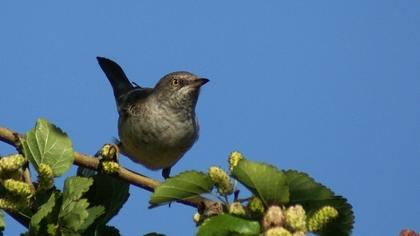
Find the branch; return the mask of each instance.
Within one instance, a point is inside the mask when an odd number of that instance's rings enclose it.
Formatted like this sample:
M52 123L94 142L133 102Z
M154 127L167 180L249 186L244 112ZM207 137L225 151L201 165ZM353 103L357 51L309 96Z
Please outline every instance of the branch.
M32 192L35 192L35 188L32 181L31 176L30 170L28 164L29 163L26 163L23 169L23 178L24 182L26 182L30 187Z
M152 192L160 183L159 181L125 168L124 167L120 167L119 171L113 176L145 190ZM84 154L75 151L74 156L74 163L75 165L87 168L94 170L99 171L99 160L95 157ZM18 143L16 139L17 136L22 137L23 136L7 128L0 126L0 141L11 145L17 147ZM183 204L198 208L203 206L203 204L206 206L215 202L199 197L191 199L179 201L177 201Z

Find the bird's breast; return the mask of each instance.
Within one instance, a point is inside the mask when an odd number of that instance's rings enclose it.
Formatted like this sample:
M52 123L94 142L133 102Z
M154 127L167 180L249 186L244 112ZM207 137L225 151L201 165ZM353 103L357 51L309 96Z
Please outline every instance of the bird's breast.
M122 145L122 149L123 153L135 161L151 169L157 169L169 167L176 163L193 144L198 137L198 125L194 114L185 114L160 107L148 107L135 116L128 114L122 114L119 119L119 134Z

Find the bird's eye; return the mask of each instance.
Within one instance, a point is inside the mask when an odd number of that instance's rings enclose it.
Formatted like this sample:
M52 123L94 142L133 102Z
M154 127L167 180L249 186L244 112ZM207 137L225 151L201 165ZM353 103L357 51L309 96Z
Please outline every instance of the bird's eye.
M177 79L172 79L171 82L172 86L178 86L180 83L181 82Z

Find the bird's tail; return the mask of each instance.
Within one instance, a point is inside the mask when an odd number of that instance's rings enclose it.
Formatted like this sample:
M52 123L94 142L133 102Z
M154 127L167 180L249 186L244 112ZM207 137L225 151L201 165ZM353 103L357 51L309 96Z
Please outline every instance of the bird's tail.
M118 64L111 60L103 57L97 57L98 62L100 66L106 75L113 89L114 95L118 106L118 102L122 96L126 94L134 88L134 87L131 82L130 82L122 69Z

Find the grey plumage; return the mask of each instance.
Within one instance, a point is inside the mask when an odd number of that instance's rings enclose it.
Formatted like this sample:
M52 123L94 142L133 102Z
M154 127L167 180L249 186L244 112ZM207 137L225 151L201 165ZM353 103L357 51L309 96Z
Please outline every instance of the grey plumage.
M151 170L164 169L163 174L165 178L169 176L170 169L192 146L198 138L199 128L195 113L195 108L201 86L209 81L206 79L201 79L191 73L183 71L171 73L161 78L154 88L142 88L138 86L133 86L119 65L107 58L97 57L99 64L107 76L113 88L119 115L118 128L120 140L120 148L121 152L132 160L143 165Z

